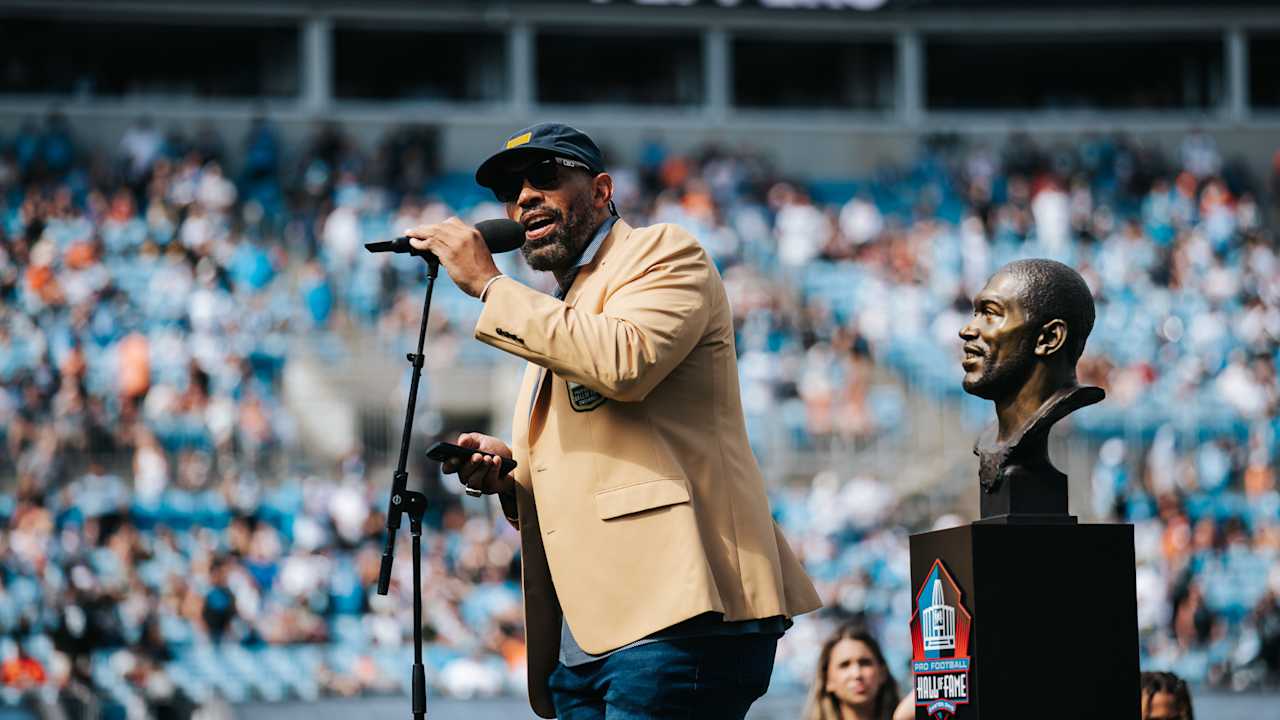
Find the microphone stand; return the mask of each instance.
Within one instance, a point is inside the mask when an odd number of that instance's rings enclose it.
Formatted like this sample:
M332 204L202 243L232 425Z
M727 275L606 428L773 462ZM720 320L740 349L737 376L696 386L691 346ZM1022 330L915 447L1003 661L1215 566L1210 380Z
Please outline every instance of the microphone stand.
M438 275L439 261L432 253L413 251L412 254L422 257L428 263L427 283L416 352L405 355L412 368L412 372L397 467L394 473L386 520L387 536L381 563L377 592L384 596L388 594L397 532L400 526L402 513L409 516L412 545L414 662L412 669L412 720L426 720L426 690L425 671L422 658L423 640L422 623L421 544L422 521L426 508L426 498L421 492L405 490L408 477L406 467L418 390L424 362L424 345L434 284Z

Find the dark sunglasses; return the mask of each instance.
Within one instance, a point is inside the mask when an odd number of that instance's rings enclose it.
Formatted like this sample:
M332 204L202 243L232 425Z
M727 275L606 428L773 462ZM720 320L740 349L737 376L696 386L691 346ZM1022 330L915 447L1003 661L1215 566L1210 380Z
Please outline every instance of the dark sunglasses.
M590 169L586 163L559 157L553 157L536 162L522 169L514 171L492 188L495 198L504 203L514 203L518 199L526 179L534 189L545 191L557 190L562 181L560 167Z

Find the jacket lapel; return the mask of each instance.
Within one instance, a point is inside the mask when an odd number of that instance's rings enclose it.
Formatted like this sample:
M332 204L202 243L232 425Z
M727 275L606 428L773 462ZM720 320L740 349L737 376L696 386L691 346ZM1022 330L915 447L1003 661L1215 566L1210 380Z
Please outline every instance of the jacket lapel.
M591 262L580 270L564 299L568 306L575 307L585 288L591 284L590 280L607 265L609 249L617 242L624 240L632 232L632 228L624 220L618 219ZM539 420L545 420L547 412L538 413L540 405L547 405L549 410L549 395L543 391L549 385L554 383L554 375L545 368L539 367L539 373L530 396L527 415L529 445L532 446L543 425Z
M590 279L601 272L608 263L608 255L611 248L616 243L624 240L632 232L632 228L623 219L618 219L598 250L592 262L582 268L566 296L565 301L570 307L575 307L579 298L583 295L585 288L591 285Z

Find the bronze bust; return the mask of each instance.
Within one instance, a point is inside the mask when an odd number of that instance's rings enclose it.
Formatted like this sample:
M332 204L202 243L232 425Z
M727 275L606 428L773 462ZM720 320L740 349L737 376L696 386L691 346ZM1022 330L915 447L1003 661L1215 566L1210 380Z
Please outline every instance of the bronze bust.
M1077 409L1099 402L1106 395L1101 388L1078 385L1075 368L1096 317L1092 296L1082 277L1070 267L1052 260L1032 259L1010 262L994 274L973 301L973 317L960 333L963 342L964 391L994 402L998 421L981 434L973 450L979 458L982 521L992 522L1074 523L1076 518L1067 514L1067 478L1049 462L1047 447L1049 431L1056 422Z

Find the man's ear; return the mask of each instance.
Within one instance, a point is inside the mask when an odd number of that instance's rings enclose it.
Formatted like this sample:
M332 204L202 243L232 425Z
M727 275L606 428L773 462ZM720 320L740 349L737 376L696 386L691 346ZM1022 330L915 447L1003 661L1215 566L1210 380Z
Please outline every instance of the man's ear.
M612 177L607 173L600 173L593 178L592 198L593 204L596 208L607 208L612 198L614 189Z
M1067 340L1069 330L1067 324L1062 319L1053 319L1044 324L1037 339L1034 351L1037 356L1046 357L1052 356L1063 348Z

